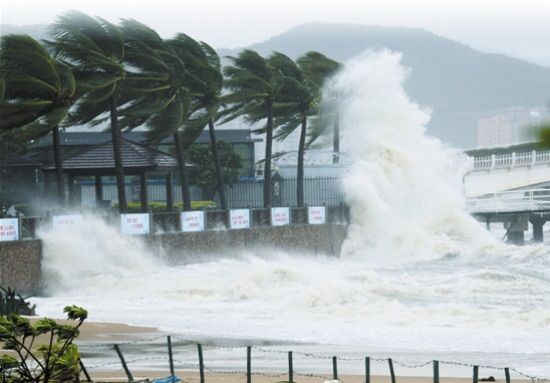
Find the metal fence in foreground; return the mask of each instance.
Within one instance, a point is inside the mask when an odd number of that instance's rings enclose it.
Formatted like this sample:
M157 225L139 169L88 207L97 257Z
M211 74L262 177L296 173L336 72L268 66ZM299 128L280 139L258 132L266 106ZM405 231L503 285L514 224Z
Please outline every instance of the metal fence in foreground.
M266 346L201 344L179 336L158 337L115 344L80 344L82 374L86 377L86 381L93 381L94 372L103 371L124 372L129 383L135 380L132 369L164 371L172 377L178 372L181 378L186 382L186 373L198 375L199 383L205 383L208 379L207 373L226 375L236 375L246 379L247 383L252 383L254 376L272 378L274 382L294 383L296 378L305 377L323 381L332 379L342 381L346 379L339 369L339 362L351 363L359 366L363 372L365 383L371 383L372 377L371 367L376 364L377 368L385 366L392 383L396 383L397 379L396 369L407 370L407 376L419 376L408 370L426 368L431 369L434 383L440 383L440 368L446 366L466 368L472 372L472 383L497 380L480 379L480 371L493 374L499 379L505 378L506 383L511 383L513 374L518 379L541 383L549 382L549 379L527 374L515 368L441 360L433 360L408 363L390 358L372 357L353 357L342 355L331 355L292 351ZM278 364L276 368L253 369L252 356L265 362ZM226 357L223 361L209 361L205 355L214 351L229 353L231 358ZM324 369L303 368L307 361L314 361L320 366L331 368L332 373L324 374L317 372ZM97 357L103 353L111 356L109 361ZM133 352L134 357L128 358L124 355ZM150 355L144 356L143 347Z

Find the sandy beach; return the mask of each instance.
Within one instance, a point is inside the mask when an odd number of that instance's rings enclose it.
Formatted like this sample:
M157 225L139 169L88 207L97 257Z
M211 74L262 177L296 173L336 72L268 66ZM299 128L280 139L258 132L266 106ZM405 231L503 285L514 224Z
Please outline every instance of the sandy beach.
M210 383L246 383L247 379L246 374L231 374L205 373L205 382ZM90 373L91 378L95 381L126 381L127 379L123 372L98 372ZM134 380L143 379L151 379L170 376L169 371L132 371ZM265 383L288 382L288 375L276 376L266 376L253 374L252 379L252 383ZM200 378L198 372L181 371L179 370L175 373L183 382L194 383L200 383ZM396 381L400 383L433 383L433 377L423 377L397 376ZM332 377L323 375L313 377L303 376L295 376L293 381L299 383L317 383L332 379ZM339 377L341 383L365 383L365 377L358 375L344 375ZM453 378L441 377L439 383L467 383L472 382L472 378ZM371 383L391 383L390 376L371 376ZM514 380L514 382L527 382L527 380ZM506 382L502 379L497 379L496 382Z
M123 343L150 338L157 338L164 334L159 330L152 327L144 327L115 323L108 323L88 322L83 325L79 341L83 345L82 350L86 349L86 345L116 343ZM127 381L127 377L121 365L116 363L106 368L89 368L88 372L93 381ZM205 378L206 382L227 383L238 383L247 381L246 374L241 372L229 372L225 373L215 372L205 372ZM129 366L134 380L159 378L169 376L169 368L166 362L166 368L142 369ZM253 372L251 380L255 383L264 383L287 382L289 377L286 372ZM323 382L333 378L328 374L303 374L295 373L293 381L301 383ZM200 383L200 373L194 368L186 369L176 369L176 374L183 382ZM398 383L431 383L434 379L430 376L396 376ZM351 375L345 374L339 376L340 382L349 383L365 383L365 375ZM440 383L464 383L471 382L472 378L456 377L445 377L441 376ZM391 379L389 375L371 375L371 383L391 383ZM495 375L497 382L505 382L505 378ZM480 378L487 378L491 374L480 374ZM522 382L527 380L514 379L515 382Z

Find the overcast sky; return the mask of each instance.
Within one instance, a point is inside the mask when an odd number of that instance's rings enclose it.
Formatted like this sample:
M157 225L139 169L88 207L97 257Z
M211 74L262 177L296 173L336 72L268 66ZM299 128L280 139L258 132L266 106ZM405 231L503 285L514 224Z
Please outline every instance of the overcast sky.
M70 9L76 9L114 21L122 17L134 18L154 28L166 38L176 32L184 32L198 39L206 41L216 47L239 47L263 40L302 23L318 21L421 27L486 51L505 53L524 58L550 58L550 0L385 0L203 0L0 0L0 22L21 25L50 23L61 13Z

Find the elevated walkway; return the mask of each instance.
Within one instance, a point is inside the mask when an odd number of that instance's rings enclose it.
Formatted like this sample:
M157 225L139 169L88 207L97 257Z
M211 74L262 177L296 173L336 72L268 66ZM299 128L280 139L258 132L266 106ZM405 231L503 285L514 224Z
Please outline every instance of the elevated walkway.
M465 176L464 181L465 189L467 197L475 197L510 190L529 188L543 187L550 184L550 150L540 151L533 150L529 152L516 153L496 154L479 157L472 157L473 167L471 171Z

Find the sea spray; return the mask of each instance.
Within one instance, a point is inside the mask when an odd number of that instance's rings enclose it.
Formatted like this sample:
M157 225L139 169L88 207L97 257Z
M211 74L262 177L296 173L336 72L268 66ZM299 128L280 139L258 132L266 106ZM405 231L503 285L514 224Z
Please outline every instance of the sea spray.
M352 208L352 223L343 251L343 255L364 258L367 247L370 261L381 260L402 261L434 258L456 253L479 253L484 246L494 246L495 242L466 211L461 186L464 168L455 155L438 140L426 135L426 125L430 118L430 111L412 102L402 88L409 72L400 65L400 54L385 51L380 53L367 52L347 63L345 69L330 82L327 92L337 94L340 122L344 136L343 147L353 163L351 171L344 178L343 186L347 202Z
M188 336L251 338L351 345L362 353L381 353L385 356L410 355L428 351L432 357L465 361L472 352L484 351L475 362L516 361L515 367L528 366L533 373L550 372L541 355L548 351L547 340L550 336L550 258L545 247L509 247L494 240L464 210L460 169L440 142L424 135L429 113L410 101L401 87L408 71L399 66L399 55L384 52L366 54L350 62L332 85L339 89L344 147L355 161L350 175L343 182L352 213L352 223L343 256L339 258L284 253L271 249L253 253L241 253L230 259L213 259L206 262L184 265L167 265L133 238L121 237L116 229L99 221L64 232L46 231L41 233L44 243L44 268L49 297L33 299L41 315L58 315L63 304L74 303L87 307L92 320L113 321L156 326Z
M121 236L116 228L107 224L103 218L90 214L85 214L83 220L77 220L72 227L51 227L42 229L38 234L44 241L44 257L42 267L45 292L49 294L54 294L62 292L94 290L100 286L108 290L128 275L136 273L145 273L162 264L160 257L154 258L140 238L128 236ZM92 279L94 286L89 286Z

